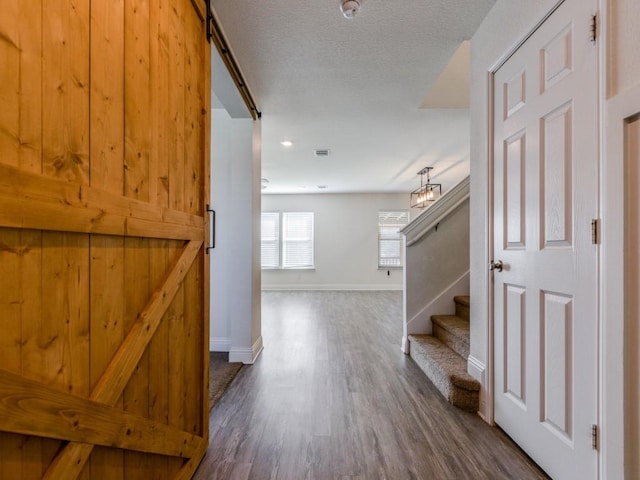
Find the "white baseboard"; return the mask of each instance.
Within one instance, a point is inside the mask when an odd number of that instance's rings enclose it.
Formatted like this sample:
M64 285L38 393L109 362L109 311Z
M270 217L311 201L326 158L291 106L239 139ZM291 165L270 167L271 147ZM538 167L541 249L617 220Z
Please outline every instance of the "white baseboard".
M263 343L261 335L252 346L253 347L247 348L240 348L232 347L229 351L229 362L240 362L244 364L254 364L263 349Z
M486 365L478 359L470 355L467 360L467 370L469 374L481 384L478 415L486 422L489 423L488 419L490 416L487 411L487 396L486 369Z
M432 334L431 316L441 314L452 314L454 311L454 306L453 297L457 295L469 295L469 270L461 276L446 288L434 299L425 306L407 322L407 334Z
M265 285L263 282L262 287L262 291L402 291L403 287L402 283L389 285L383 284L279 284Z
M401 342L401 348L402 352L408 355L409 355L410 351L409 349L410 347L410 343L407 336L403 336Z
M468 372L471 376L482 384L484 384L484 379L486 367L483 362L474 357L475 356L470 355L467 360L467 364Z
M210 351L215 352L229 352L231 348L231 339L228 337L210 337Z

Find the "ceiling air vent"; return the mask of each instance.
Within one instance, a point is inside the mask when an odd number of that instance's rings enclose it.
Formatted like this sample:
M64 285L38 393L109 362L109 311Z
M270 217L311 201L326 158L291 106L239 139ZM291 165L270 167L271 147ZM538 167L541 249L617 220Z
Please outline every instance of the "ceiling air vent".
M330 154L330 150L328 149L315 149L314 152L315 156L318 157L328 157Z

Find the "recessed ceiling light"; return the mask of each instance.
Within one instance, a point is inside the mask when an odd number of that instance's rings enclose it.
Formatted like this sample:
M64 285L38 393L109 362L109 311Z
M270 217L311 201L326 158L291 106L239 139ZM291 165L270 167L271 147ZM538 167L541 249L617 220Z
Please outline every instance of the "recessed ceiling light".
M280 142L282 146L289 147L291 147L293 144L293 142L289 140L285 140L281 142Z

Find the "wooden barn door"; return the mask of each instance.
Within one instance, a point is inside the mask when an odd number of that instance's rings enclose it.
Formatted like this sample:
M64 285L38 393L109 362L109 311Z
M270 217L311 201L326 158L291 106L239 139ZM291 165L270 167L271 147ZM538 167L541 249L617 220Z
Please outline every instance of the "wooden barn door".
M205 255L208 227L205 206L209 193L210 48L206 40L205 0L3 0L0 15L0 477L15 479L157 479L190 478L208 444L208 270Z

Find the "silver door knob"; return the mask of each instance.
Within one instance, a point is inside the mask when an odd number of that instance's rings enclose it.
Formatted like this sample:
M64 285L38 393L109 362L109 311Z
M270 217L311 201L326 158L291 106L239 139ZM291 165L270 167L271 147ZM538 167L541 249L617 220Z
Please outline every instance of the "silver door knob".
M493 270L500 272L503 270L503 262L500 260L494 262L493 259L489 264L489 270L491 271L495 271Z

